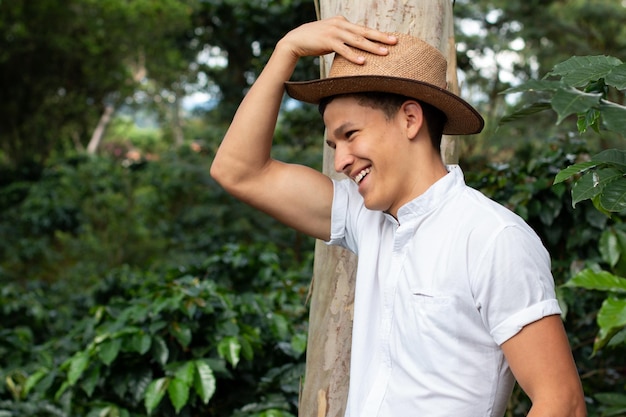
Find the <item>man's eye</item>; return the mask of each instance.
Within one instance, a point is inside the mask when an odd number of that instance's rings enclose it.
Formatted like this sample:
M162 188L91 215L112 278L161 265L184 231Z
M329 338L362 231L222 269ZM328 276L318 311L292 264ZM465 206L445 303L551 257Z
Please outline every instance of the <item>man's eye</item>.
M335 149L336 147L335 143L330 141L326 141L326 143L331 149Z
M353 135L357 133L357 131L355 130L350 130L352 131L347 131L345 134L346 139L350 139Z

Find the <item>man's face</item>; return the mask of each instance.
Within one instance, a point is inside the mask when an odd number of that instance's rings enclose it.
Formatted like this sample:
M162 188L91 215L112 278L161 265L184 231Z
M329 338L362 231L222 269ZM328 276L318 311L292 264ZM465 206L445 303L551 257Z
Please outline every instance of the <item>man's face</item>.
M340 97L331 101L327 106L324 113L324 120L327 130L327 144L335 149L334 162L337 172L343 173L358 184L359 190L365 201L366 207L372 210L386 211L395 216L398 208L413 198L411 194L411 173L415 162L408 157L408 147L410 141L407 137L402 111L389 121L381 110L360 105L355 97Z

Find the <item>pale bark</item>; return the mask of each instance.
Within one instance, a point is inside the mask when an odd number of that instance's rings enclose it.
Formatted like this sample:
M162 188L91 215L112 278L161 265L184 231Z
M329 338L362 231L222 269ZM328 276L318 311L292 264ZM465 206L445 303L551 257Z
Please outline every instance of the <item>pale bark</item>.
M102 141L106 128L110 122L113 113L115 109L113 105L107 104L105 109L92 135L87 147L87 154L95 154L97 151Z
M87 147L87 154L94 154L98 151L107 128L112 118L115 108L114 104L107 104L91 137ZM145 55L143 51L139 51L137 55L137 60L128 63L131 70L133 82L138 83L146 76L147 72L145 65Z
M356 257L347 251L318 242L316 247L311 299L306 370L299 411L299 417L338 417L344 415L348 389L356 262ZM448 89L458 93L451 0L321 0L315 3L321 18L342 15L352 22L360 23L385 31L394 31L406 33L419 37L439 49L448 59ZM455 137L444 137L442 145L442 155L446 163L458 163L458 148ZM323 170L329 176L336 177L333 167L333 157L329 148L325 146ZM332 59L331 55L322 58L321 77L328 73Z

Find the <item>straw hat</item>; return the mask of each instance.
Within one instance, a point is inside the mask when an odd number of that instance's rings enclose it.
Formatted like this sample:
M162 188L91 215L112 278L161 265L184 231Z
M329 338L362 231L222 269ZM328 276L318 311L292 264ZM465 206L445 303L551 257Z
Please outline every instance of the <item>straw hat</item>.
M436 48L417 38L409 35L396 33L399 41L394 45L387 45L389 52L385 57L362 51L358 52L366 57L365 64L360 65L352 63L338 54L335 55L328 77L323 79L299 82L285 82L286 92L295 99L316 104L326 97L342 94L364 92L387 92L403 95L431 104L445 113L447 118L443 133L453 135L480 133L484 125L484 120L472 106L456 95L446 90L446 76L447 66L446 59Z

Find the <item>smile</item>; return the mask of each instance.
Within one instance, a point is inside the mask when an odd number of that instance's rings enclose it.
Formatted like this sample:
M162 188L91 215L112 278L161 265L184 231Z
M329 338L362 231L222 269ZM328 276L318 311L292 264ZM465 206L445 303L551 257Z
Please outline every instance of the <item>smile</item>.
M368 175L371 171L371 170L369 167L363 170L358 174L354 177L354 181L355 181L357 185L362 181L364 177Z

